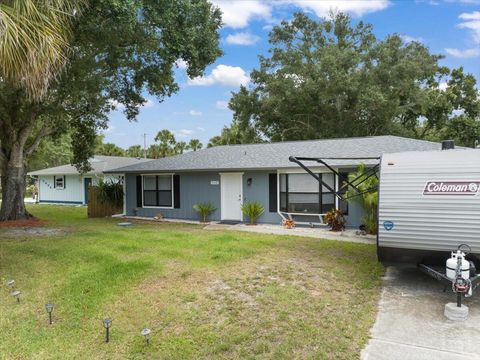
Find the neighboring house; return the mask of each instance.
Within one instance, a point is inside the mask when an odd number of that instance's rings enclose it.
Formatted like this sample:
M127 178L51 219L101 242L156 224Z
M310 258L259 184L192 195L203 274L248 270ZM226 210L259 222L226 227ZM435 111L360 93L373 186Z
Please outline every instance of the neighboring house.
M38 201L42 203L86 204L88 203L88 186L97 184L98 180L101 179L116 181L123 181L123 175L104 175L105 172L120 167L137 164L152 160L148 159L140 159L128 157L102 156L97 155L90 159L90 163L92 170L84 174L80 174L74 166L70 165L66 165L29 172L28 175L37 178Z
M218 210L210 216L211 220L226 220L241 221L245 220L240 208L244 202L258 201L264 205L265 212L257 221L265 223L278 223L289 214L294 214L297 221L318 222L321 215L333 208L345 209L348 227L356 227L361 224L362 208L356 203L345 204L325 188L321 188L318 181L305 172L297 165L289 161L289 156L306 157L375 157L387 153L410 151L428 151L442 148L439 143L392 136L378 136L376 137L352 138L225 146L213 147L198 151L132 165L110 171L109 174L125 176L125 186L126 200L124 206L124 214L146 217L155 217L158 213L167 218L188 219L198 219L198 215L192 207L195 203L211 202ZM321 174L323 181L336 189L343 181L323 166L316 166L315 172ZM345 176L350 172L355 171L360 162L355 159L329 162ZM366 165L373 163L366 161Z

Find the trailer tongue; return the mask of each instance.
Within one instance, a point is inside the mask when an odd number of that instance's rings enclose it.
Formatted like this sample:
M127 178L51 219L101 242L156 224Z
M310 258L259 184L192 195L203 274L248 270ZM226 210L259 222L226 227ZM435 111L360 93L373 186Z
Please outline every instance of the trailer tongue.
M458 247L457 251L452 251L451 256L446 263L445 272L439 269L425 264L419 264L418 266L421 271L444 284L444 292L449 285L455 294L456 294L457 298L456 306L461 309L462 305L462 296L470 297L475 289L480 285L480 274L476 274L476 269L474 263L466 259L470 251L470 246L463 244Z

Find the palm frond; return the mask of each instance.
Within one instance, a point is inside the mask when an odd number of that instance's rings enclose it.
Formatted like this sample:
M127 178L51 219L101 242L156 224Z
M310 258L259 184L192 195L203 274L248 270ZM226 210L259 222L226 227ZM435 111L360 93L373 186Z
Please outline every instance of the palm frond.
M40 1L28 0L13 0L0 3L0 75L3 80L8 81L14 86L24 89L30 98L37 101L44 97L50 85L61 73L67 61L71 34L71 27L75 18L87 4L87 0L44 0Z

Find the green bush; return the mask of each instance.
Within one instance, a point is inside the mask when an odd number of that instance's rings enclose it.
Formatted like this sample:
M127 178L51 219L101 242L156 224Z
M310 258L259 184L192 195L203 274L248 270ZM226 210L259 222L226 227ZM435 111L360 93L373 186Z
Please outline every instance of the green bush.
M97 185L99 189L98 195L98 199L103 203L109 203L118 208L123 206L123 199L124 195L123 186L121 183L110 180L109 181L99 180Z
M207 222L208 216L210 215L217 210L212 203L199 203L194 205L193 204L193 209L198 212L201 217L202 221L203 222Z
M245 215L249 218L249 222L252 226L255 223L256 219L264 213L264 208L262 204L260 202L256 201L257 202L248 202L244 203L241 207L241 209L244 215Z
M367 179L357 186L363 194L359 195L349 186L346 196L352 198L348 201L356 202L355 201L360 203L365 211L365 215L362 217L362 221L365 226L368 233L371 234L376 234L378 225L378 191L371 190L378 188L378 177L372 176ZM358 167L357 172L349 174L349 180L350 182L368 170L364 164L363 164Z

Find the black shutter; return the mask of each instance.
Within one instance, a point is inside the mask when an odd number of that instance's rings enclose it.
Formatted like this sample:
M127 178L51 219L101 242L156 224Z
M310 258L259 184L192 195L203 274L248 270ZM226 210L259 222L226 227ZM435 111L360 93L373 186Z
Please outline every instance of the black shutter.
M180 208L180 176L178 175L174 175L173 177L173 181L174 199L174 208Z
M277 212L277 174L273 173L274 174L269 174L269 211L272 212Z
M53 187L56 188L56 176L53 176Z
M137 207L140 208L142 207L142 176L138 175L137 177L136 175L136 191Z
M66 176L63 176L63 189L66 189Z

